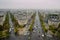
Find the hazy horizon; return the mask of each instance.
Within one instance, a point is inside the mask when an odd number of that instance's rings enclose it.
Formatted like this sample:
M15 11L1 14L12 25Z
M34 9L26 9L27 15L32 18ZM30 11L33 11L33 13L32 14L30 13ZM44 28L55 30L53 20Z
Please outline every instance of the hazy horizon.
M0 0L0 9L23 9L21 8L26 9L60 9L60 0Z

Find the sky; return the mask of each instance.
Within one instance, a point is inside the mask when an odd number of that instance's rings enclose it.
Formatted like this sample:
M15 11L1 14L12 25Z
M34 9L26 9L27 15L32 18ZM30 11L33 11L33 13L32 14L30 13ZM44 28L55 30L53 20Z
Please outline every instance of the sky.
M0 9L9 9L7 8L14 9L23 9L21 8L28 9L60 9L60 0L0 0Z

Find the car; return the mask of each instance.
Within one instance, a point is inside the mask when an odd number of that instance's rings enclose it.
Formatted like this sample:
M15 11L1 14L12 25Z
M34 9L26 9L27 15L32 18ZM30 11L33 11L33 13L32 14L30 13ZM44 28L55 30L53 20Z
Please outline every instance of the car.
M9 32L11 32L11 28L10 27Z
M33 34L34 33L37 31L33 30Z
M15 29L13 28L12 28L13 30Z
M44 34L40 35L43 37L44 37Z
M37 36L40 37L40 35Z
M27 38L30 39L30 37Z
M29 32L25 32L27 33L24 33L24 35L29 35Z
M52 37L52 35L48 34L49 35L45 35L48 37Z
M36 27L38 27L37 25Z
M35 26L34 26L35 28L37 27Z

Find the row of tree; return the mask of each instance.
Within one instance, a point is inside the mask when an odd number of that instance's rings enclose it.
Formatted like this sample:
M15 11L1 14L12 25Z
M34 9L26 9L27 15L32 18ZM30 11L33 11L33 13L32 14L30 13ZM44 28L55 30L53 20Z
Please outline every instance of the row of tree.
M0 25L0 38L5 38L9 36L9 29L10 27L9 22L9 18L8 11L5 17L5 20L3 21L3 25Z
M45 28L44 19L43 21L44 17L40 14L39 13L39 17L41 24L42 27L44 31L45 32L49 31Z
M29 31L30 32L29 36L29 40L31 40L32 33L34 29L33 30L35 18L36 14L33 14L31 17L31 21Z

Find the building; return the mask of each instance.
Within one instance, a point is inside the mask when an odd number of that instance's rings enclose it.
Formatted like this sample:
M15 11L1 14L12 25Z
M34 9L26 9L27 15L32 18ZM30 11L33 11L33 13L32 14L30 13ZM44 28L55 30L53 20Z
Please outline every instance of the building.
M5 12L1 11L0 12L0 25L3 25L3 21L5 20Z
M59 22L60 24L60 19L59 14L55 13L56 14L49 14L48 17L48 25L55 25L55 27L58 27Z
M14 14L15 18L17 19L19 24L22 25L27 23L29 18L33 15L33 12L25 11L16 11L18 12Z

